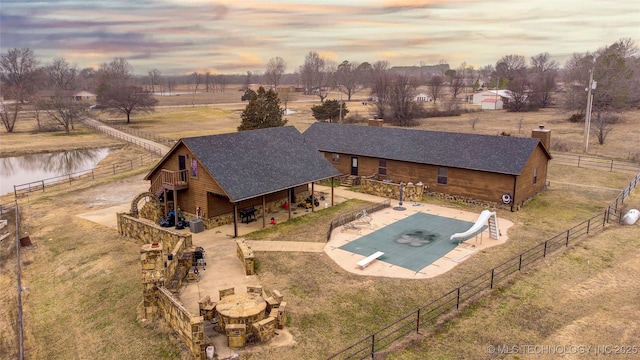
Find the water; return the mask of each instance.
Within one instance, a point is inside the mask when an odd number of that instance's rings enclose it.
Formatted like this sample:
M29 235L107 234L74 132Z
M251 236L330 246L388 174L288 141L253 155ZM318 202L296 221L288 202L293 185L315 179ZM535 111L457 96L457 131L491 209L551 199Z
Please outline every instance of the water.
M17 157L0 158L0 194L12 193L14 190L13 186L51 178L93 168L110 153L110 148L102 148L100 149L90 149L28 155Z

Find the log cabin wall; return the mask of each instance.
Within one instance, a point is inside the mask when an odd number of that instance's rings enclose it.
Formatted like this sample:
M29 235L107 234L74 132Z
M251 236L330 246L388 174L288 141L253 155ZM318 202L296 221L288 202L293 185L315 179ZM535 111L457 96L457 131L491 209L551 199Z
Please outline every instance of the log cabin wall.
M358 156L358 169L359 176L370 176L376 174L378 180L390 180L394 182L416 183L421 182L425 185L425 192L448 194L495 202L501 202L502 195L506 193L513 194L515 177L510 175L447 167L447 184L438 184L438 170L444 167L391 160L386 160L386 175L379 175L380 159L362 156ZM337 154L337 162L334 153L324 153L324 157L329 161L343 174L350 174L351 168L351 154ZM545 163L546 157L541 153L542 158L538 160ZM543 175L546 179L546 167Z
M526 201L545 189L548 167L548 159L540 143L536 148L527 162L521 174L518 176L516 188L516 193L514 199L514 204L518 206L522 205ZM537 178L534 185L534 172Z

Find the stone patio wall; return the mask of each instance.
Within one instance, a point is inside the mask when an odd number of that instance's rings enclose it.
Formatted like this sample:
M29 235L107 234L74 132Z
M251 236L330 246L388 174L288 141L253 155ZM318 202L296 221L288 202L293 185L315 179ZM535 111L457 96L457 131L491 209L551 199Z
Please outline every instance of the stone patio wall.
M170 291L163 287L157 289L159 316L163 319L182 341L191 352L195 359L205 359L206 354L205 351L206 345L204 333L205 328L203 316L197 316L193 315L182 305L180 301L173 296Z
M192 237L190 233L186 234L175 231L171 228L164 228L157 224L147 219L133 217L125 213L117 213L118 232L123 236L138 240L146 244L157 243L161 242L164 247L163 249L165 253L169 253L173 251L178 242L182 240L186 248L192 247Z

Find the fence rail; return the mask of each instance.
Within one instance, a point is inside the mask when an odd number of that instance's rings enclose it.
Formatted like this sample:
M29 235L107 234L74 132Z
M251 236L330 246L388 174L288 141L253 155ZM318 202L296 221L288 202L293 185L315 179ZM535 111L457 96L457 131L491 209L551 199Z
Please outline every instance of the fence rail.
M412 333L420 333L421 329L433 330L433 327L442 316L460 308L461 305L468 304L492 289L498 284L503 282L513 275L551 254L567 248L571 244L591 234L601 232L612 218L619 223L622 217L621 206L631 193L640 183L640 172L638 172L623 191L614 199L607 209L556 235L503 262L490 270L472 279L412 312L332 355L326 359L359 359L374 358L377 353L389 348L391 344ZM334 225L335 219L331 225L332 229L339 224Z
M332 231L337 228L355 220L359 214L361 214L364 209L368 213L372 213L381 210L390 206L391 201L389 199L377 204L373 204L366 207L361 210L353 212L349 214L341 216L333 220L330 225L327 234L327 242L330 240Z
M375 354L389 348L390 345L411 333L420 333L420 330L434 325L444 315L454 310L459 309L461 305L469 303L484 292L493 289L496 285L505 281L512 275L541 259L563 248L587 235L602 231L606 222L607 211L604 211L580 223L565 231L554 236L514 257L507 260L488 271L465 283L416 310L408 314L328 358L329 359L358 359L373 358Z
M118 131L113 130L105 127L99 126L94 124L89 121L85 121L84 124L98 131L100 131L108 135L128 142L141 147L150 152L160 156L162 155L162 151L159 147L151 145L133 137L125 135Z
M615 160L582 155L562 153L552 153L553 161L562 164L586 168L596 168L605 169L611 172L616 171L631 171L635 172L640 171L640 164L631 162L627 162L619 160Z
M90 169L78 171L58 176L18 185L14 185L14 195L16 198L32 192L39 191L44 192L47 187L56 186L67 183L70 185L77 181L88 180L95 180L98 178L114 175L132 170L139 167L156 161L157 157L153 154L145 154L136 159L105 166L100 166Z
M16 206L14 201L10 203L6 203L0 204L0 215L3 215L9 212L14 210L15 206Z
M134 136L150 140L158 143L162 143L167 145L172 146L176 141L148 132L132 128L119 123L119 121L108 120L98 119L97 120L112 128L116 129L122 132L125 132Z
M622 190L619 194L608 207L607 211L608 213L607 221L614 221L617 223L621 223L623 215L622 212L622 205L625 201L630 195L633 190L640 184L640 172L638 172L634 178L630 182L626 188Z

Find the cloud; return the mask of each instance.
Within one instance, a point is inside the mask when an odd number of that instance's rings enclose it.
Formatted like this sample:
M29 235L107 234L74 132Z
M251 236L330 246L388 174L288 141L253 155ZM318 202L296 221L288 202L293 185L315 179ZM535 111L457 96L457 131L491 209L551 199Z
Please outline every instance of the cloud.
M512 53L530 56L546 51L561 61L571 53L592 51L626 36L639 41L638 21L640 10L637 0L617 0L614 6L598 0L550 0L530 1L464 0L330 0L321 1L289 0L260 1L256 0L154 0L125 0L95 1L65 0L33 2L20 0L2 0L0 40L3 52L11 47L30 47L45 63L60 55L74 59L81 66L109 61L115 57L128 58L136 71L146 73L148 68L170 69L187 74L197 69L212 69L236 73L263 71L269 58L281 56L293 70L304 62L304 56L310 51L317 51L333 61L364 61L389 60L392 65L412 65L444 59L479 65L494 64L501 56Z

